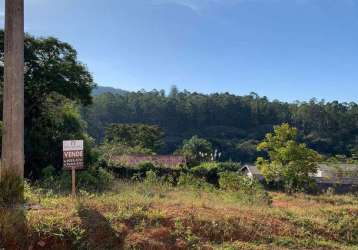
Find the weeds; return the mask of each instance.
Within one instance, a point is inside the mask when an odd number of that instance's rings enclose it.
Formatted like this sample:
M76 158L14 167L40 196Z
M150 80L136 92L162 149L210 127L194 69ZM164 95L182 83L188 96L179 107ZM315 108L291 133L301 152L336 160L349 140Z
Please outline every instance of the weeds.
M186 247L189 249L194 249L198 247L200 239L195 235L193 233L190 227L186 227L182 222L180 218L176 218L175 221L174 231L173 235L175 238L179 238L186 242Z
M328 215L327 225L331 233L337 235L337 239L342 242L346 242L352 244L358 245L358 211L354 212L344 209L336 212L334 211L327 211Z
M246 193L241 190L219 189L203 183L191 175L181 176L181 185L176 186L169 183L162 177L158 177L155 172L148 170L142 182L119 181L109 190L104 193L94 193L82 190L79 194L77 201L60 193L37 188L25 184L25 198L29 204L39 204L39 209L19 212L20 214L12 216L11 210L0 211L0 246L12 249L16 242L22 242L27 247L42 245L46 248L59 249L114 249L118 246L130 249L300 249L332 249L353 250L357 244L357 219L358 207L353 196L311 196L300 194L294 197L278 193L270 193L273 203L269 205L258 198L259 191ZM336 203L326 202L328 200L342 200ZM18 233L21 229L23 233L21 238ZM14 230L14 224L20 225ZM195 185L189 185L192 180Z

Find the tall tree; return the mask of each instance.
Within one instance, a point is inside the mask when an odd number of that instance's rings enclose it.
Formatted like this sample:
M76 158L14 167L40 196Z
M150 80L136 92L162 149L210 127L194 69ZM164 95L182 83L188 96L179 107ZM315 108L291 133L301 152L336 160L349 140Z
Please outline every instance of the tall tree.
M61 168L61 146L62 140L69 139L84 139L86 126L79 115L77 117L77 106L80 104L84 106L91 104L92 100L91 92L95 85L92 78L85 65L80 62L77 58L77 52L72 46L55 38L35 38L26 34L24 51L25 59L25 70L24 74L25 86L25 152L26 159L25 166L25 176L37 177L43 168L52 165L57 168ZM4 63L4 32L0 30L0 61ZM3 95L3 89L4 69L0 63L0 97Z
M316 173L318 168L317 164L320 159L319 153L309 148L305 144L296 142L297 136L297 129L292 127L287 123L280 126L274 126L274 133L268 133L263 141L258 146L258 151L266 151L269 157L268 161L260 156L257 160L257 164L262 173L267 181L276 181L278 180L283 182L287 191L290 192L307 187L311 180L310 175Z

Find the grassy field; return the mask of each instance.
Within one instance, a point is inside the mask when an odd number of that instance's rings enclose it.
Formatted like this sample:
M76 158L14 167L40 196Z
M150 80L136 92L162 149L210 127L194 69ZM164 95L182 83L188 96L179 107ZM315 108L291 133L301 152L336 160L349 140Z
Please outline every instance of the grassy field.
M76 199L66 196L27 187L26 194L30 209L4 209L0 210L1 235L0 244L7 249L179 249L352 249L358 249L358 196L340 196L332 195L312 196L301 194L290 196L280 193L269 193L272 202L250 195L226 192L208 187L198 188L188 187L173 187L169 185L151 182L133 183L117 181L111 190L101 194L81 192Z

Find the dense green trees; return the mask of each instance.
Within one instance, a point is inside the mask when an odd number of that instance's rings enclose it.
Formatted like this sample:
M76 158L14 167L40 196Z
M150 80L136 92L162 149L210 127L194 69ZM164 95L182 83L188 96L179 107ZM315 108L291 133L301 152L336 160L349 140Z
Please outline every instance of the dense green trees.
M37 177L43 168L50 165L60 168L62 164L62 140L67 139L85 139L87 146L91 141L86 133L86 124L81 118L78 108L79 104L86 105L92 103L92 99L91 92L95 85L90 74L82 63L78 61L76 51L68 44L53 38L37 39L27 35L25 41L25 157L26 163L25 170L27 176ZM2 100L4 46L4 32L0 31L0 80L0 100ZM0 108L0 112L2 112L2 102Z
M110 143L119 144L124 146L133 148L138 147L148 150L152 152L157 152L163 145L163 132L158 126L142 124L111 124L105 128L105 142Z
M290 103L276 101L270 101L265 97L260 97L254 93L247 96L238 96L227 93L205 95L194 92L182 91L175 89L168 94L163 91L152 90L148 92L142 91L125 93L118 95L107 93L95 97L93 106L83 109L84 118L89 124L89 132L99 143L104 137L104 127L111 123L142 123L158 125L164 129L166 146L162 148L162 153L172 153L179 147L184 139L188 139L195 135L209 140L216 149L223 153L221 160L229 159L245 162L254 162L256 157L261 155L256 150L257 144L264 138L265 134L272 131L274 125L281 124L286 122L299 129L298 140L304 142L310 147L323 154L330 155L340 154L350 156L357 151L358 139L358 105L354 103L327 102L312 100L308 102Z
M104 142L98 148L99 153L101 158L111 165L113 158L120 155L133 154L138 154L153 155L157 153L159 149L163 146L163 137L164 135L161 129L157 126L142 124L109 124L105 129L105 137Z

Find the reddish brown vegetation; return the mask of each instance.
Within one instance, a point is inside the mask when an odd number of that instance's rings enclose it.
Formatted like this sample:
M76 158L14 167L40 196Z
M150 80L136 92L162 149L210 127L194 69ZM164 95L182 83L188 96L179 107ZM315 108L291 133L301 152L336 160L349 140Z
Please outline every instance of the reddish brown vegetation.
M132 167L137 166L141 163L146 162L150 162L158 166L163 166L167 168L176 168L181 165L185 165L186 162L185 157L181 156L169 155L121 155L123 156L119 156L113 157L113 161L117 162L126 166Z

